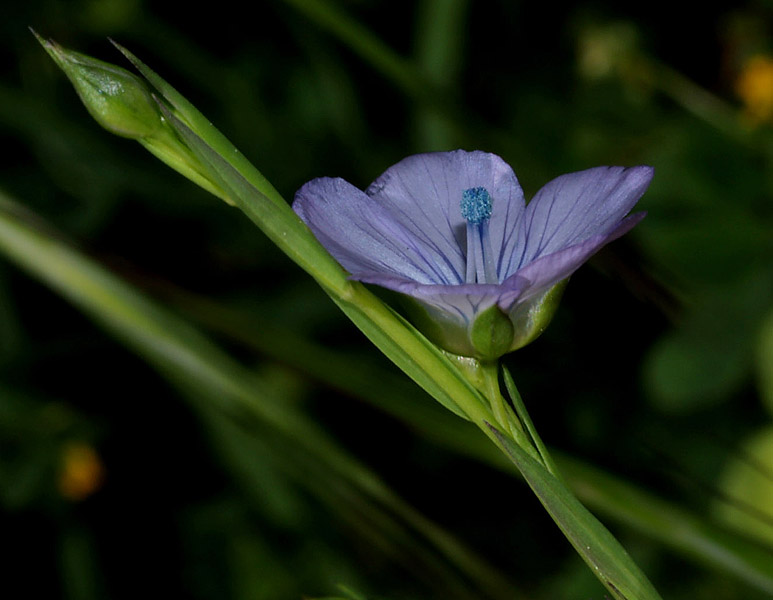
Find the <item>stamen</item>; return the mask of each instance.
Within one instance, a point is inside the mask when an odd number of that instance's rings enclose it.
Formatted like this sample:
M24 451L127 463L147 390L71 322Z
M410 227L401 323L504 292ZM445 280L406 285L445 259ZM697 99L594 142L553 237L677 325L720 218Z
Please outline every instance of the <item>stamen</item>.
M492 252L490 247L488 222L492 212L492 200L487 190L482 187L475 187L463 191L460 207L462 216L467 220L467 248L466 283L498 283Z
M477 225L489 219L492 212L492 203L491 198L487 190L482 187L476 187L462 191L461 210L462 215L470 224Z

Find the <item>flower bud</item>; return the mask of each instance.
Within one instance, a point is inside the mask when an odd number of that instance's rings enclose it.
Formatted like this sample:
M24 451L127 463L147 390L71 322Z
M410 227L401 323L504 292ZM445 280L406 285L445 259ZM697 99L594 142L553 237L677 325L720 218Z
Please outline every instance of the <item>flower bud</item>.
M163 117L146 84L137 77L122 68L64 48L52 41L43 39L35 34L48 53L69 78L87 109L96 121L110 132L125 137L136 139L146 138L160 132L164 126Z

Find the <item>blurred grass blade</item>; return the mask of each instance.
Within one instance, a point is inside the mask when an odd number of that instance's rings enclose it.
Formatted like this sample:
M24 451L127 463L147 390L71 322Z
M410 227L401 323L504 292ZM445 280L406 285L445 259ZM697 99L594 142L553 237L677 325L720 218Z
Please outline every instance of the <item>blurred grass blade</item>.
M275 469L296 484L311 490L314 500L327 507L332 514L372 548L376 548L384 555L442 597L455 600L476 600L480 593L503 600L515 600L513 588L501 576L486 567L480 570L480 581L486 581L486 589L477 587L474 591L464 576L471 572L466 568L450 568L444 558L422 539L417 537L408 523L397 518L384 508L369 501L354 483L335 476L310 452L298 450L290 439L274 436L269 430L256 435L253 427L246 431L243 422L225 418L205 402L200 405L201 420L210 432L214 446L221 454L239 483L256 498L257 506L266 506L266 486L275 484L276 479L266 482L266 468ZM477 571L476 559L471 556L470 566Z
M773 414L773 311L764 320L759 332L759 338L756 351L756 372L757 382L761 397L766 404L771 414Z
M457 98L459 93L458 81L460 72L464 63L464 47L468 25L469 0L422 0L418 7L418 21L414 37L416 60L423 76L447 97ZM416 106L416 136L421 148L428 151L440 151L463 145L456 134L458 130L457 123L435 105Z
M415 42L417 61L426 77L437 85L446 88L453 86L463 65L465 34L468 26L469 0L422 0L419 4L417 11L419 15L415 38Z
M368 600L365 596L348 588L345 586L337 586L342 595L340 596L321 598L311 598L308 600Z
M284 0L323 29L328 31L404 91L414 96L425 94L426 86L414 64L401 56L366 28L333 4L325 0Z
M217 410L242 421L248 416L282 437L286 446L280 454L303 453L303 461L312 461L311 472L325 473L326 478L309 487L311 491L319 494L336 489L349 490L363 499L372 498L417 532L458 571L464 573L492 598L502 599L512 595L513 590L497 572L392 492L377 475L344 450L315 423L287 403L273 397L255 376L233 361L209 340L179 317L149 300L130 286L52 236L28 224L33 218L22 207L0 195L0 251L19 266L58 292L141 356L188 395L206 403L206 410ZM384 510L368 512L380 534L388 534L395 521L393 517L384 518ZM360 509L369 503L358 500Z
M97 600L107 595L103 579L103 569L98 560L99 554L93 536L84 529L72 525L61 533L58 551L63 584L62 597L67 600Z
M662 600L659 594L620 544L609 532L576 498L562 483L522 449L497 430L490 426L501 446L517 467L540 501L575 549L616 600Z

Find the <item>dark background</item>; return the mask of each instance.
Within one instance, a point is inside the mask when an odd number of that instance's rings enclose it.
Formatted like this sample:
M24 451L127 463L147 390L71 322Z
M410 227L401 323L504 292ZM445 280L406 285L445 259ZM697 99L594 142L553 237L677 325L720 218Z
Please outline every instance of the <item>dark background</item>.
M486 559L515 583L514 597L600 600L605 594L524 485L512 477L427 439L419 428L310 375L302 352L281 358L271 352L272 335L303 339L351 357L352 369L374 368L383 393L402 394L431 409L432 401L402 379L313 283L243 216L165 167L133 142L111 136L90 119L66 79L27 30L28 26L70 48L128 67L106 37L123 43L176 87L243 151L289 201L303 182L320 175L341 176L361 188L409 153L460 148L494 151L512 165L528 197L558 174L604 164L653 164L656 175L640 206L650 214L636 230L604 251L573 277L553 324L538 341L506 358L544 440L562 452L581 458L759 544L773 545L772 308L773 290L773 75L757 77L762 105L737 92L754 56L771 56L772 3L761 0L681 11L672 3L579 3L350 0L328 4L297 2L216 3L196 8L189 3L118 0L6 2L0 29L0 132L5 150L0 173L1 190L31 208L92 257L199 325L381 476L394 491ZM254 458L253 488L223 458L222 447L174 386L57 295L3 259L0 266L0 554L5 592L24 588L26 597L125 598L151 595L198 598L294 598L333 595L341 583L371 598L446 598L443 583L377 545L337 508L285 471L271 432L248 429L240 451ZM768 598L732 574L704 567L634 527L604 518L667 598ZM93 486L72 497L60 484L74 446L96 454ZM335 33L339 9L356 22L355 39L378 41L386 48L369 57ZM193 309L189 293L233 310L246 340L228 334L217 309ZM748 452L756 452L757 476L736 475ZM402 60L403 70L378 62L392 51Z

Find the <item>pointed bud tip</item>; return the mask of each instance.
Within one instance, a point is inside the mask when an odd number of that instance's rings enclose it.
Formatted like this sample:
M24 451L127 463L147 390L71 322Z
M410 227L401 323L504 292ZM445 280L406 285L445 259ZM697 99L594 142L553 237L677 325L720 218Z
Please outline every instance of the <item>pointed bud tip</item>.
M49 38L47 39L40 35L33 27L29 26L30 31L41 45L56 63L61 67L64 60L62 53L62 47L53 40Z
M146 138L158 132L163 125L162 116L148 86L135 75L122 68L64 48L52 40L45 40L33 30L33 33L44 48L70 80L84 104L96 121L110 132L125 137L136 139Z
M41 45L46 45L46 40L36 32L36 30L31 26L27 26L30 31L35 37Z

